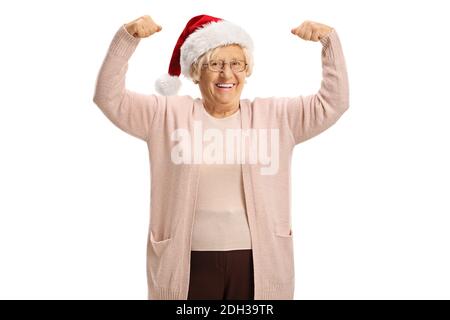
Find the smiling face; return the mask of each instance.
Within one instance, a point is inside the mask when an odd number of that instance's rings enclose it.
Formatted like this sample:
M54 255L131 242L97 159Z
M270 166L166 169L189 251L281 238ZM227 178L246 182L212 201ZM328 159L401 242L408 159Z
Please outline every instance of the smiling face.
M246 70L239 72L233 72L230 68L230 64L225 64L224 68L222 72L214 72L209 70L207 66L202 67L199 82L199 87L203 98L207 104L222 111L236 108L239 104L240 96L244 86L246 75ZM224 60L225 62L229 62L233 60L246 60L242 48L238 45L228 45L217 49L211 57L211 60ZM218 84L232 84L231 88L218 87Z

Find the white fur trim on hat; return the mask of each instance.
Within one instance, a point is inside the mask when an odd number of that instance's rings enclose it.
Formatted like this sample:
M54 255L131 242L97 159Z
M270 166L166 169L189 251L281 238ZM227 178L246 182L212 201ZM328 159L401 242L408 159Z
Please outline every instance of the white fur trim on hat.
M198 29L186 38L180 50L180 60L181 72L185 77L190 78L190 67L201 55L210 50L223 45L238 44L248 49L251 53L253 50L253 41L246 31L231 22L222 20L222 21L209 23Z
M182 84L182 83L178 76L172 76L168 74L165 74L155 81L155 87L157 92L162 95L167 96L176 95L180 88Z

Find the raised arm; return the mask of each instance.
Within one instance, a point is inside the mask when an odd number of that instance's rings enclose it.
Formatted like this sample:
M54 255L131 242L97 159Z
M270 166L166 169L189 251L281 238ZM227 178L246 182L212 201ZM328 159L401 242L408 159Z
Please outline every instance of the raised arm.
M162 28L158 25L148 16L143 16L127 24L122 25L116 33L112 41L105 57L97 78L95 92L93 99L94 102L108 118L118 127L124 131L140 139L147 141L152 121L158 108L164 104L164 97L153 95L146 95L134 92L126 89L125 84L126 73L128 68L128 62L142 38L148 37L156 32L159 32Z
M298 144L319 134L334 124L349 107L349 87L346 66L343 53L338 35L335 29L322 24L309 21L306 21L298 27L291 30L292 33L307 41L320 41L322 45L322 72L323 76L320 89L317 94L287 98L282 98L278 101L287 112L288 121L293 137L294 143Z

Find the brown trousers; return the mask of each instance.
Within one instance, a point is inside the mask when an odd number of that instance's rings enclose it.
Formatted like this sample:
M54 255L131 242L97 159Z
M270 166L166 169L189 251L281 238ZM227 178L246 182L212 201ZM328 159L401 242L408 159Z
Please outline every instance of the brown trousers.
M190 278L188 300L254 300L254 283L252 249L246 250L214 251L191 251L191 261Z

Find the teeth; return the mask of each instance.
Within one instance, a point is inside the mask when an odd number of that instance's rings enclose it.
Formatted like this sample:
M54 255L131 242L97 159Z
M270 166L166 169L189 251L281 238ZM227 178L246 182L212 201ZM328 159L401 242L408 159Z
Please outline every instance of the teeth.
M216 86L224 88L231 88L235 85L233 84L216 84Z

